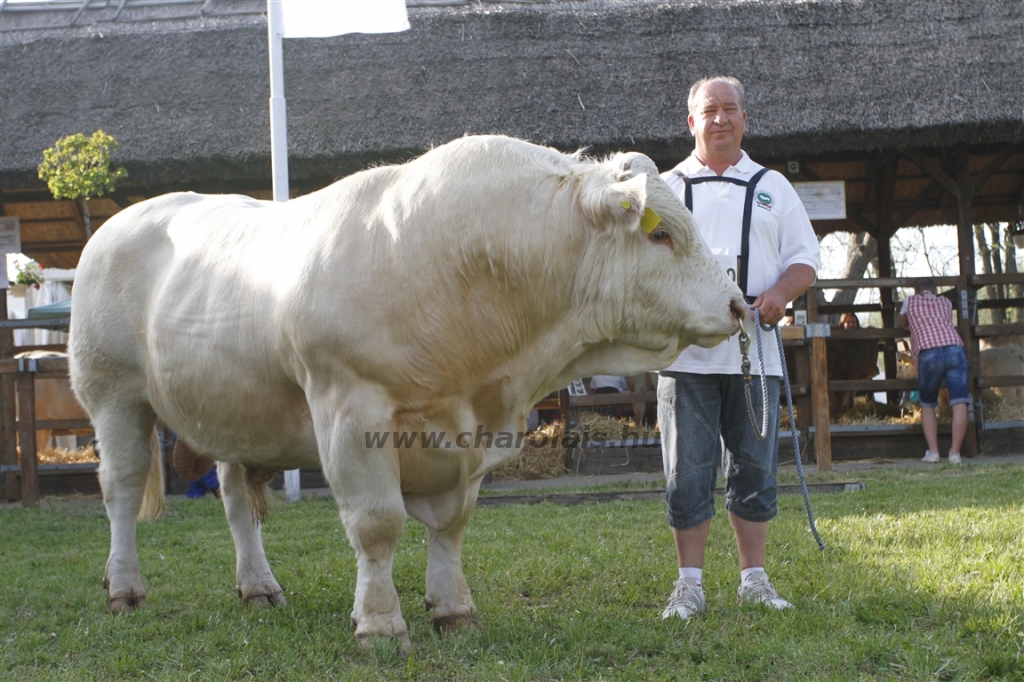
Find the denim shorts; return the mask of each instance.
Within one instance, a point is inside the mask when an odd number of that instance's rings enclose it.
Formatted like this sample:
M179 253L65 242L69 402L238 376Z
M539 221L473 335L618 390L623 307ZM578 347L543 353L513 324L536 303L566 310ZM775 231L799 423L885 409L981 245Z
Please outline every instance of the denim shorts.
M919 354L918 363L918 379L920 402L921 407L936 407L938 403L938 395L941 383L944 377L951 405L970 402L967 378L967 361L964 347L957 345L951 345L922 350Z
M666 485L667 514L669 526L681 529L697 526L715 515L714 491L717 473L717 459L724 445L728 452L724 454L723 469L726 479L725 496L727 510L743 520L765 523L777 514L777 475L779 402L779 377L767 377L769 408L768 437L758 441L747 407L742 375L706 375L665 371L660 373L658 385L658 411ZM749 386L758 430L761 426L762 392L759 378L754 378Z

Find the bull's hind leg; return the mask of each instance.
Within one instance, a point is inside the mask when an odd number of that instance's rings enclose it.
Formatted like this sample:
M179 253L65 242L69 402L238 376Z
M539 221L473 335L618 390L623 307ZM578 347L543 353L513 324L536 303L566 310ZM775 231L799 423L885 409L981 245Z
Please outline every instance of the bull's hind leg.
M411 644L392 577L394 552L403 532L406 514L400 488L400 473L397 455L392 449L369 449L365 446L363 428L358 433L335 414L331 414L317 425L317 439L320 447L324 473L336 498L341 519L357 558L357 581L351 618L356 627L356 640L362 645L379 636L399 638L403 651L409 651Z
M151 443L156 417L148 403L133 402L129 404L110 403L93 416L96 435L103 448L98 473L111 530L111 548L104 576L104 586L108 592L108 604L111 610L117 612L144 605L146 594L139 567L136 544L137 517L141 509L151 462Z
M217 471L221 486L222 499L236 549L236 574L238 594L246 604L257 606L286 603L282 590L273 575L264 551L261 534L261 523L254 511L254 506L247 491L246 472L244 465L239 464L219 463ZM263 494L262 489L256 494Z

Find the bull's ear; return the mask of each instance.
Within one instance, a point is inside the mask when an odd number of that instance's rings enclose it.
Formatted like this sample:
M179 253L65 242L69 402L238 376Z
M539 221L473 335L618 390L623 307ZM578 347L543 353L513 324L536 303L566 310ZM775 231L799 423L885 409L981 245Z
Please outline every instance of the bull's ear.
M594 224L604 226L621 226L630 229L639 229L639 224L645 208L647 193L647 177L644 172L623 181L602 185L584 193L581 199L582 207L586 215Z

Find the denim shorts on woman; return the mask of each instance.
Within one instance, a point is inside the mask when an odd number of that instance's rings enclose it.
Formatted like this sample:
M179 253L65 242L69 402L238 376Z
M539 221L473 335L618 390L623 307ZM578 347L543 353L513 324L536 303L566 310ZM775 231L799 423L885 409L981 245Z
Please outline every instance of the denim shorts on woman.
M697 526L715 515L714 491L717 472L717 459L723 442L728 451L722 467L726 477L726 509L745 521L766 522L777 514L777 474L779 377L767 377L769 407L768 437L758 441L747 407L742 375L706 375L665 371L660 373L658 385L658 410L666 485L668 525L681 529ZM753 410L760 430L762 417L762 396L760 380L755 378L750 385Z
M951 405L970 402L967 378L967 360L963 346L951 345L922 350L919 354L918 363L918 378L920 402L921 407L936 407L938 403L938 395L941 383L944 377Z

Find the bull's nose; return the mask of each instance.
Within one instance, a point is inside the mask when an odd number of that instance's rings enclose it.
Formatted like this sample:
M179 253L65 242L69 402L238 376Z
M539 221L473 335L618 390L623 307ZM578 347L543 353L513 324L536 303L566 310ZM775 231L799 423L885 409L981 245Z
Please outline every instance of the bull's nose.
M738 297L731 299L729 306L731 314L736 322L738 331L742 328L749 314L749 310L747 305L743 298Z

